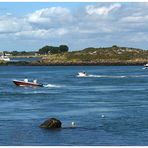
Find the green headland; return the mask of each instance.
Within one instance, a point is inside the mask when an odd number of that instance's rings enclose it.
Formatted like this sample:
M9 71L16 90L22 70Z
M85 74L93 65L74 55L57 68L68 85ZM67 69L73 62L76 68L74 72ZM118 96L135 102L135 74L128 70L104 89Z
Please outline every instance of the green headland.
M64 45L60 45L59 47L48 46L44 46L44 47L35 52L19 52L15 51L11 52L6 52L10 54L10 58L27 57L40 57L40 60L38 60L30 62L8 62L0 61L0 65L142 65L148 63L148 50L138 49L137 48L121 47L114 45L111 47L101 47L97 48L91 47L76 51L69 51L68 46Z

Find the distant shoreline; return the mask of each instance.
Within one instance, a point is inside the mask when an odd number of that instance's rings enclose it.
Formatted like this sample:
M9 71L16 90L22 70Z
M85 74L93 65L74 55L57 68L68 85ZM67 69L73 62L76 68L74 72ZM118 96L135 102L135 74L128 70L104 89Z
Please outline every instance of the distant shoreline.
M114 45L111 47L104 47L96 48L92 47L86 48L82 50L76 51L70 51L59 53L55 53L53 54L49 53L37 55L31 56L33 55L27 55L23 54L20 56L10 56L10 59L16 58L16 61L4 62L6 61L0 61L0 66L12 65L21 66L132 66L143 65L148 63L148 50L144 50L135 48L121 47ZM31 60L30 58L40 58ZM22 58L23 60L19 59Z
M137 49L135 48L119 47L115 45L111 47L101 48L94 48L92 47L83 49L83 50L68 52L52 54L44 54L32 57L31 55L29 56L30 55L24 56L26 55L18 56L11 56L10 59L16 58L16 61L4 62L6 61L0 61L0 65L7 65L26 66L130 66L143 65L148 63L148 50ZM33 60L32 60L28 58L33 58ZM23 60L19 59L22 58Z
M142 66L147 63L144 62L140 63L141 62L134 63L130 62L132 63L123 62L111 63L112 62L108 63L110 62L102 63L88 63L90 62L78 63L80 62L76 63L77 62L73 63L72 62L70 63L67 62L63 63L44 63L40 61L27 62L25 61L21 61L17 62L2 62L1 61L0 66Z

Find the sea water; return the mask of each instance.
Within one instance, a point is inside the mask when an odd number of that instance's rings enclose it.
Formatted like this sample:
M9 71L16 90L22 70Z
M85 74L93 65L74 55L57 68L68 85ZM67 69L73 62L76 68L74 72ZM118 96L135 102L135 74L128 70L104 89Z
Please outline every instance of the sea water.
M42 145L42 146L46 145L50 146L54 145L58 146L73 145L71 146L78 145L88 146L95 145L99 146L104 145L132 145L136 146L143 145L148 145L148 69L142 69L142 66L33 66L1 66L0 69L0 145ZM43 83L45 87L30 88L26 87L18 87L13 84L12 80L16 79L21 80L27 77L30 80L37 79L39 83ZM39 125L47 119L52 117L61 120L63 128L56 130L49 130L40 128ZM77 77L77 73L81 71L86 71L89 75L86 77ZM75 128L70 128L73 121L75 124Z

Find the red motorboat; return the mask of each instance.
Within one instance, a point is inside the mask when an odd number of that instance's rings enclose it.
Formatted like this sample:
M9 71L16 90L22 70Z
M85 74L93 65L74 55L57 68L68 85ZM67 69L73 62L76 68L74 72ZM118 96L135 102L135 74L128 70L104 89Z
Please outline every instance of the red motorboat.
M31 87L43 87L43 84L36 83L38 82L35 80L32 82L28 82L28 79L24 79L24 81L17 80L13 80L14 84L18 86Z

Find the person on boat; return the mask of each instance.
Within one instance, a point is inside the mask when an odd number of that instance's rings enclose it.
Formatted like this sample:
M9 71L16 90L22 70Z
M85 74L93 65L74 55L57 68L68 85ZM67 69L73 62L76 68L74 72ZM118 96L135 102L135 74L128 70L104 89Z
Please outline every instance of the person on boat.
M87 76L88 75L84 70L82 73Z
M71 122L71 126L74 127L76 127L75 122Z
M24 82L28 82L28 79L26 78L25 77Z
M37 80L33 80L33 83L37 84Z

